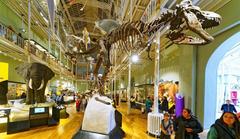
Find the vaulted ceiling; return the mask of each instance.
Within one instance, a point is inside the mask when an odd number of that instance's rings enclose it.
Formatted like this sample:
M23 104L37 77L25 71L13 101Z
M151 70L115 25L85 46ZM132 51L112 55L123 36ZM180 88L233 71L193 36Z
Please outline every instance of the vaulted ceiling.
M112 19L117 20L120 22L124 22L130 20L131 16L135 21L140 19L150 0L124 0L126 1L120 0L60 0L60 6L61 4L62 11L65 15L65 19L69 21L68 22L71 28L72 33L75 35L81 36L83 31L84 27L86 27L88 31L91 38L98 38L102 35L100 31L99 30L95 28L95 22L100 20L103 19ZM132 16L130 14L130 4L135 5L131 7L133 8Z

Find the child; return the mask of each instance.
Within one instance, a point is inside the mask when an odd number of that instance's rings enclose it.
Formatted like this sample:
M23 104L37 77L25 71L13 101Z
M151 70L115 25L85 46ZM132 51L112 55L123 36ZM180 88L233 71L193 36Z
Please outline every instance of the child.
M161 128L161 132L160 139L170 139L171 133L172 135L173 127L173 123L170 119L170 117L169 113L164 113L164 118L161 123L160 128Z

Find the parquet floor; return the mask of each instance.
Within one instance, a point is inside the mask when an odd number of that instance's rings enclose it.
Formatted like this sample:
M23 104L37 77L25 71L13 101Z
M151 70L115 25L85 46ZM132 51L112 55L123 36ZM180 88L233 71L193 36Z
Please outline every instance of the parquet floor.
M77 132L80 127L83 117L83 113L77 113L75 110L75 105L69 105L67 109L68 113L70 114L69 118L65 119L61 119L60 124L57 126L47 127L49 126L44 126L33 128L27 131L7 135L6 133L0 133L0 139L71 139L73 135ZM123 129L126 133L126 137L123 139L153 139L153 137L151 137L146 133L147 127L147 120L146 115L142 114L141 114L140 110L134 110L136 109L131 110L131 114L127 116L127 107L126 103L123 103L117 108L122 114L123 121L122 126Z

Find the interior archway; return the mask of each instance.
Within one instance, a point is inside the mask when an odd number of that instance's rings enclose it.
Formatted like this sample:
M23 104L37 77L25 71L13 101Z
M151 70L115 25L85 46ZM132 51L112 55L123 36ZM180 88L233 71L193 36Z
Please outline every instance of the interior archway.
M204 105L204 128L209 128L214 122L216 118L216 110L217 106L215 102L217 101L217 77L218 67L220 62L227 52L228 52L239 44L240 36L240 32L239 32L235 34L222 43L213 53L210 57L207 64L205 72L205 86Z

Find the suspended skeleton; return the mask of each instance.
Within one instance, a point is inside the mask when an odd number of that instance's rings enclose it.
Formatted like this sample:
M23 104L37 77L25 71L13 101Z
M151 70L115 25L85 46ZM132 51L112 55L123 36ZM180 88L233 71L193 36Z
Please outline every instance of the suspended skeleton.
M167 12L161 14L159 18L147 24L141 21L133 22L128 22L116 27L115 24L109 27L112 29L103 29L107 34L103 36L100 40L98 40L99 45L82 53L83 54L87 54L92 53L95 51L99 51L97 62L95 67L94 72L95 79L97 79L98 72L102 63L105 68L104 74L101 79L101 86L99 86L100 91L103 91L104 84L111 65L109 56L110 52L112 46L117 46L121 50L127 53L131 51L138 51L145 48L149 44L151 43L157 32L166 27L170 27L165 36L171 41L176 44L198 45L202 45L207 44L213 41L213 37L203 29L211 28L220 24L221 16L213 12L206 11L202 11L198 6L193 6L191 0L184 0L179 4L177 5L175 10L167 10ZM196 34L201 38L186 35L185 31L190 31Z
M75 46L73 47L71 43L75 42L79 43L77 44L83 43L85 47L85 50L87 50L89 45L90 45L90 39L89 34L86 28L84 28L84 30L82 32L83 36L81 37L80 37L73 35L66 34L67 39L71 48L72 47L74 48L72 49L74 52L78 51L78 50L77 46Z
M89 32L88 32L86 27L85 26L83 32L82 30L83 38L83 42L87 51L88 48L88 44L89 46L90 42Z

